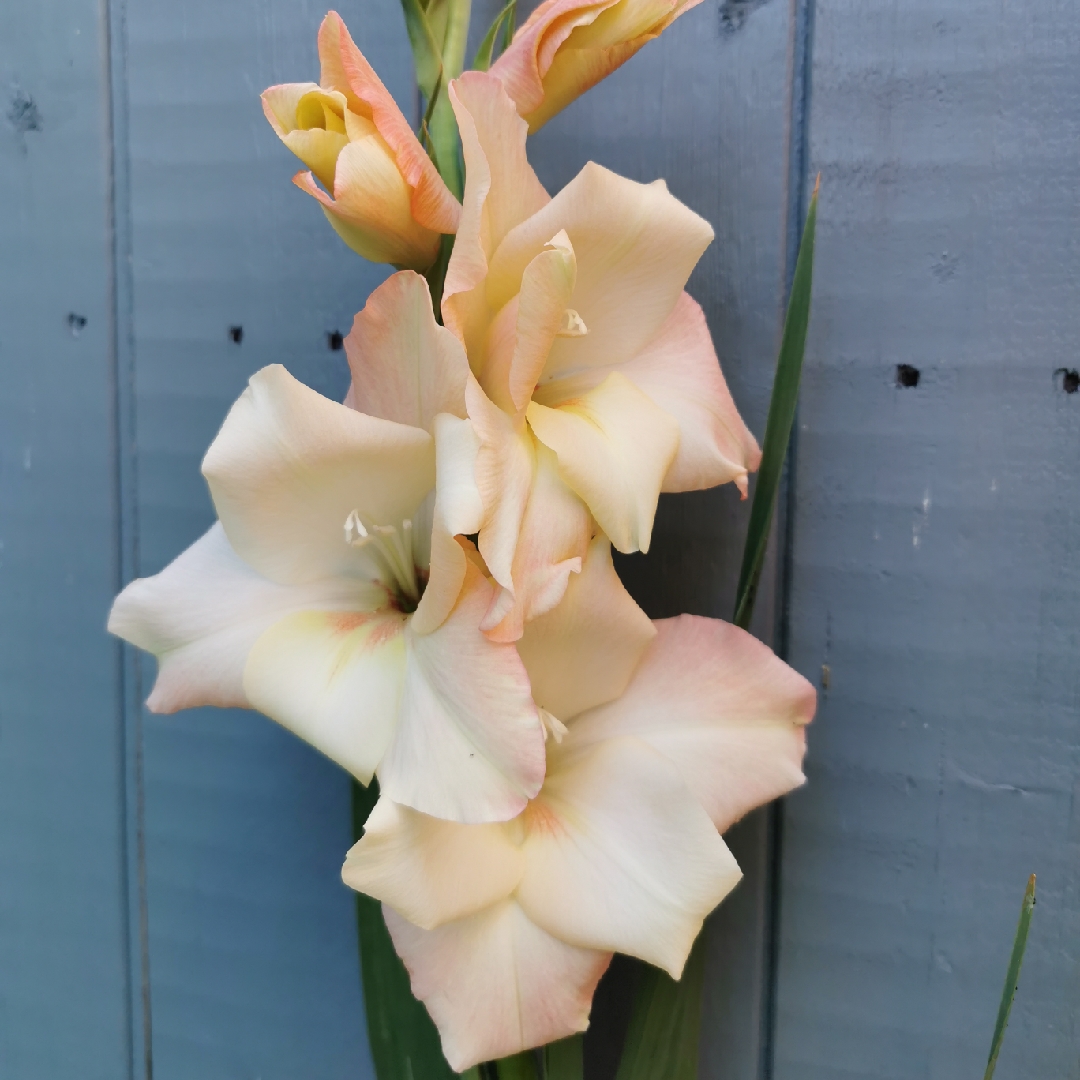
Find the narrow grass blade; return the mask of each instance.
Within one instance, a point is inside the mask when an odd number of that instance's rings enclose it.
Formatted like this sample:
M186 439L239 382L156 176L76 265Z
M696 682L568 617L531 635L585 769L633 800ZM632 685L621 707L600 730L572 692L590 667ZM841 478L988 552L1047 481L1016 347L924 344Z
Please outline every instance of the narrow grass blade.
M688 960L681 979L677 982L658 969L647 967L642 972L626 1041L615 1080L697 1080L704 966L704 937L700 934Z
M504 36L502 44L502 51L506 50L512 42L516 27L516 0L512 0L510 13L504 25Z
M542 1067L542 1080L583 1080L584 1070L584 1037L578 1034L544 1046L541 1053Z
M357 916L363 986L370 1046L378 1080L452 1080L456 1075L443 1057L437 1032L425 1008L411 993L408 974L395 951L378 900L357 893ZM354 834L358 839L362 834L364 823L378 796L377 781L366 789L353 782L353 812Z
M509 28L511 37L514 12L516 7L516 0L511 0L495 18L481 42L478 48L473 61L473 69L481 71L487 71L492 63L495 45L500 29L505 26ZM502 49L506 47L507 36L504 31Z
M1029 879L1024 896L992 1039L984 1080L992 1080L1017 988L1035 902L1035 887L1036 877L1033 873Z
M760 580L773 515L794 419L799 390L811 300L814 247L819 179L812 196L800 246L788 305L764 438L762 458L755 486L737 593L733 623L745 629L749 625Z

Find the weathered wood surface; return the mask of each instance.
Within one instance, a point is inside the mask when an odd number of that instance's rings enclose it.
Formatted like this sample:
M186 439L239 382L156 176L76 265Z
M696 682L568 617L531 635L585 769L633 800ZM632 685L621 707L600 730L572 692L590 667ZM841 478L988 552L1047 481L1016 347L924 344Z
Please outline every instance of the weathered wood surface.
M544 183L557 190L590 158L641 181L661 177L718 232L689 288L705 307L735 399L760 436L805 173L802 151L809 100L812 168L824 171L815 311L800 428L787 593L770 571L756 631L789 643L794 664L827 687L811 738L810 785L784 809L779 892L772 887L769 813L754 814L729 837L748 876L713 920L701 1072L711 1079L979 1075L1025 873L1040 872L1040 897L1021 994L998 1076L1080 1077L1076 780L1080 719L1077 437L1080 403L1053 373L1079 364L1080 25L1065 1L1029 0L1014 11L983 4L816 0L811 97L798 77L808 0L728 0L703 5L534 138L531 153ZM140 710L154 665L126 660L101 627L118 581L158 570L209 525L213 511L197 469L203 451L251 371L276 361L331 396L345 389L344 354L328 347L382 276L342 247L313 203L288 183L295 165L263 120L257 94L267 84L316 76L314 33L324 9L308 1L47 0L0 10L0 961L0 1077L24 1080L169 1080L351 1080L368 1075L351 899L337 875L349 838L348 785L333 767L260 716L209 710L161 718ZM730 490L663 500L651 555L619 563L649 613L729 615L746 510ZM339 9L401 103L413 103L400 13L394 0L362 0ZM597 1078L609 1075L633 969L604 985L588 1056ZM898 363L921 369L918 388L895 386ZM477 0L474 38L497 6Z
M104 616L119 579L115 509L114 361L111 282L109 83L97 0L44 0L36 4L0 6L0 614L0 1076L17 1080L71 1077L106 1080L127 1075L131 1044L127 936L125 751L120 698L120 649L104 635Z
M811 167L822 172L818 265L799 439L791 634L793 663L816 681L829 672L810 742L809 787L789 799L784 826L776 1080L833 1080L838 1077L951 1078L981 1076L1026 876L1038 872L1038 900L1017 1002L996 1076L1075 1079L1080 1073L1080 823L1076 790L1080 763L1080 394L1065 394L1059 368L1077 369L1080 322L1080 24L1075 3L1041 0L1009 5L948 1L818 0L815 12L811 134ZM898 364L920 369L917 387L897 386Z

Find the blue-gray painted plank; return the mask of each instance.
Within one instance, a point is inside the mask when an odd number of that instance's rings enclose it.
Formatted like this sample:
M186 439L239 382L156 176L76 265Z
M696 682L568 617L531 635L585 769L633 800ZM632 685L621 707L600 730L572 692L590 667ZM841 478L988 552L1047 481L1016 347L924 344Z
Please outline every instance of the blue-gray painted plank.
M848 1077L951 1078L981 1075L1026 875L1039 872L1039 896L1019 993L996 1076L1056 1079L1080 1075L1080 831L1076 794L1080 764L1080 573L1076 557L1080 520L1080 395L1066 394L1056 368L1077 368L1080 333L1080 30L1074 3L1047 0L1012 5L876 0L818 0L814 45L811 165L823 173L815 299L801 420L791 642L795 664L815 680L828 668L828 687L810 737L810 786L790 799L786 816L776 1067L777 1080ZM897 386L898 363L920 369L918 387Z
M109 82L100 5L94 0L46 0L0 8L0 382L0 1070L4 1080L116 1080L129 1075L129 1011L124 830L124 742L119 706L119 649L104 633L104 617L117 583L110 207Z
M209 526L213 513L198 464L228 407L256 368L279 361L319 390L340 399L346 387L345 353L328 349L327 333L345 331L384 271L368 266L336 239L315 203L289 183L298 166L263 119L258 93L269 84L318 78L315 36L324 9L309 3L168 3L140 0L128 9L128 43L140 574L158 570ZM205 710L168 717L145 716L146 838L154 1072L157 1080L231 1078L354 1080L370 1075L359 978L352 894L340 883L340 866L351 839L348 783L343 773L267 720L253 713ZM398 98L411 103L407 44L396 4L349 4L340 10ZM239 345L228 337L231 325L244 328Z

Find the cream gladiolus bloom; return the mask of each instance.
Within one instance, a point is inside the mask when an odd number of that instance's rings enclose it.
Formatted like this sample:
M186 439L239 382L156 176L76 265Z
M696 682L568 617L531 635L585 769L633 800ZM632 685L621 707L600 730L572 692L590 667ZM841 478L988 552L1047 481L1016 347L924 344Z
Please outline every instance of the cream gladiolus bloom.
M620 66L682 14L697 5L701 0L545 0L518 31L511 45L490 70L500 79L533 133L576 98Z
M338 13L329 12L319 30L320 83L283 84L269 88L261 95L265 115L281 139L312 171L297 173L293 183L318 200L332 226L350 247L371 261L424 270L434 262L442 234L455 233L461 210L395 102L351 38Z
M496 78L470 71L449 87L462 137L467 173L462 219L446 278L442 309L446 324L464 341L474 377L467 388L467 408L480 440L475 473L485 512L479 528L479 549L502 591L484 627L496 640L514 640L525 622L558 602L570 573L578 568L596 521L620 552L647 551L659 492L698 489L733 481L745 492L748 474L761 457L756 443L739 416L720 370L702 310L682 289L713 234L708 224L669 194L663 182L640 185L590 163L556 198L549 198L525 158L526 126Z
M379 417L327 400L275 365L257 373L230 412L202 465L220 521L158 576L133 582L115 601L109 630L159 657L159 675L147 704L161 713L202 704L256 707L306 740L367 784L377 769L382 789L398 802L432 815L469 822L505 820L520 812L541 785L545 767L544 732L523 665L514 647L491 642L478 627L494 596L492 586L453 537L457 445L467 365L458 341L434 321L426 283L418 275L402 271L376 290L357 320L365 346L353 355L355 407L364 408L364 384L379 385Z
M754 638L729 624L688 615L651 624L627 596L611 565L609 544L601 537L593 542L580 575L572 577L561 605L530 623L519 645L537 700L565 732L560 743L549 742L548 772L543 787L519 817L507 823L468 826L439 821L382 797L342 869L345 883L380 900L397 950L410 971L413 993L425 1003L441 1033L444 1054L456 1071L585 1030L596 984L615 950L637 956L678 978L705 916L735 885L741 873L719 834L750 810L802 783L803 727L814 714L815 693L808 683Z

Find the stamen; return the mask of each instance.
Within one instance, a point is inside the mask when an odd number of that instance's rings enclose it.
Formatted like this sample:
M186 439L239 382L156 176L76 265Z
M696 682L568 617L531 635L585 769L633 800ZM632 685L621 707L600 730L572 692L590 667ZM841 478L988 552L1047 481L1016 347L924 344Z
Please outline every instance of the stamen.
M387 587L400 598L415 604L419 601L421 593L412 546L413 526L411 520L406 519L398 526L365 523L355 508L347 517L344 528L346 543L352 547L362 549L372 558L380 578Z
M542 707L539 707L539 713L543 728L544 740L547 741L549 734L554 737L557 744L561 744L563 737L568 733L568 728L550 712Z
M586 325L577 311L571 308L566 308L564 312L561 326L557 333L558 337L576 337L585 336L588 332Z

